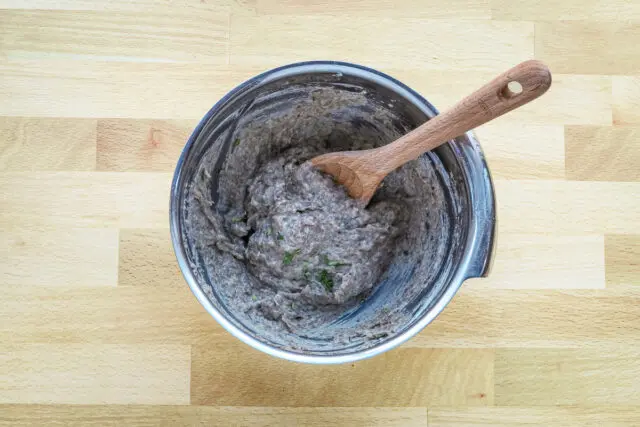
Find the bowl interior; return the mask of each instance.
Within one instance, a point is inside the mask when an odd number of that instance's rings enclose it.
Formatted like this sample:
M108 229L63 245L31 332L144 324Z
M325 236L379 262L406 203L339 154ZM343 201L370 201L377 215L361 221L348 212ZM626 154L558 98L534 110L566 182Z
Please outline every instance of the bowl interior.
M414 246L395 257L371 294L330 323L303 334L284 334L256 325L249 314L237 310L231 302L235 292L224 285L225 279L216 269L216 257L204 254L189 236L194 232L189 227L207 225L185 221L193 212L190 185L204 168L214 177L208 190L216 206L224 206L233 197L244 197L244 193L224 194L219 191L221 180L245 180L251 175L235 176L225 168L225 160L231 156L255 156L250 162L250 170L292 145L308 143L320 138L327 152L381 146L420 125L436 113L429 104L412 96L394 81L360 70L312 71L302 69L276 75L264 75L241 86L216 105L195 131L183 154L174 190L178 219L174 232L186 257L190 276L206 299L201 301L219 322L238 337L263 350L277 354L329 357L368 352L398 338L418 322L440 301L452 282L464 254L469 225L470 205L464 170L453 144L445 144L433 152L423 155L411 165L415 172L429 175L429 188L420 189L433 200L413 220L412 226L422 234ZM264 136L264 147L246 154L233 142L257 133ZM375 333L380 324L385 324L385 333ZM281 142L283 132L287 133L287 142Z

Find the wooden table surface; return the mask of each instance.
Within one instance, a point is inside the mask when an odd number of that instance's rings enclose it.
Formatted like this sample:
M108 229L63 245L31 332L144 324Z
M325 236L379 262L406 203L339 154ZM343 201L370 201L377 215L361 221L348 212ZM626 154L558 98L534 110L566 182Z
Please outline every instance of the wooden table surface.
M327 0L0 0L0 424L13 426L52 423L63 425L340 425L351 426L640 425L640 0L356 0L331 2ZM469 281L432 325L400 348L360 363L326 367L302 365L271 358L246 346L225 332L195 300L176 266L168 231L168 196L173 168L190 130L217 99L246 78L277 65L308 59L346 60L378 68L415 88L441 109L506 68L531 57L546 61L554 73L553 87L542 99L477 130L494 175L498 200L499 230L497 257L490 279Z

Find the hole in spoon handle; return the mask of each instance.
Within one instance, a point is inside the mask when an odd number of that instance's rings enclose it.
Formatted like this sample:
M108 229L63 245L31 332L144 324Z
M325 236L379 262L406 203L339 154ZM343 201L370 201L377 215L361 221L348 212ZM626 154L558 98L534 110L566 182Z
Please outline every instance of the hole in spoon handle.
M515 80L511 81L509 81L504 87L502 90L502 95L506 98L508 99L513 98L519 95L523 92L523 87L521 83Z

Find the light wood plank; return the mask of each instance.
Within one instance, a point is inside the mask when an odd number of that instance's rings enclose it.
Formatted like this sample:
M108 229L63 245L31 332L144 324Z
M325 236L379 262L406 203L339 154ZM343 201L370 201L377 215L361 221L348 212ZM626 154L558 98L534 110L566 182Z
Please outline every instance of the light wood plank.
M562 291L540 290L504 290L475 287L475 282L464 284L458 294L433 323L405 344L412 347L458 347L465 348L508 347L528 349L542 347L565 348L640 348L640 326L637 321L640 316L640 301L638 292L616 296L608 290L572 290Z
M184 282L174 283L173 287L163 286L158 289L150 286L135 286L80 288L60 288L40 287L35 293L33 288L22 286L2 286L3 298L0 314L0 342L19 344L44 343L65 345L75 343L108 344L175 344L188 345L205 339L215 339L218 346L238 341L220 327L198 302Z
M611 76L560 74L554 72L552 87L544 96L496 120L490 125L523 124L531 124L543 126L573 124L593 124L610 125L612 121L611 93L612 89ZM449 107L496 76L497 72L479 72L475 70L466 70L436 71L420 69L381 67L379 68L408 85L423 95L441 111Z
M187 286L183 279L174 254L169 229L157 230L133 230L125 229L120 231L119 274L118 285L123 286L149 286L157 289L165 287Z
M269 406L421 406L429 404L456 405L486 405L493 403L493 350L428 349L399 349L359 363L334 366L318 366L292 363L256 352L242 351L240 347L222 351L209 346L194 346L192 357L192 381L191 396L193 404L218 405Z
M549 234L511 234L503 233L498 236L498 245L492 270L488 278L474 280L470 286L479 287L510 289L584 289L605 288L604 240L603 236L568 236Z
M18 118L0 117L0 171L77 170L94 170L96 165L96 120L32 118Z
M53 173L40 172L36 173L10 173L0 174L0 196L7 208L0 210L0 228L28 226L109 227L142 228L162 228L168 226L168 199L171 177L170 173L157 173L61 172Z
M621 0L564 0L560 1L548 0L491 0L492 19L515 20L552 21L561 20L598 21L640 21L640 5L637 1Z
M493 178L522 179L538 178L545 179L563 179L565 174L564 137L564 130L562 126L543 126L511 124L498 122L485 125L478 128L476 132L490 167Z
M226 64L228 57L228 13L210 12L189 8L173 8L171 14L150 7L145 13L131 12L36 10L0 10L0 37L3 41L2 52L5 58L38 58L79 59L86 58L116 61L161 62L192 62Z
M432 69L438 70L467 68L482 71L501 71L533 56L533 29L531 24L520 22L473 21L461 23L442 20L376 18L339 16L261 16L233 15L231 21L230 62L236 65L267 66L302 60L325 58L343 60L381 67ZM449 37L441 37L445 32Z
M530 426L561 427L626 427L640 424L640 408L633 406L618 406L605 405L596 407L580 407L576 406L562 407L553 406L541 407L528 406L518 407L479 407L457 408L439 408L429 409L429 427L436 427L507 427Z
M565 133L566 149L566 175L568 179L595 181L640 181L640 127L611 127L589 126L568 126Z
M609 235L605 236L605 262L607 287L613 287L623 286L627 285L635 289L640 289L640 234L634 235Z
M495 370L495 382L496 404L508 406L569 405L640 405L640 390L637 386L637 379L640 374L640 354L637 350L625 352L602 348L598 350L532 349L496 349Z
M635 124L640 124L640 76L613 76L613 117L614 123L618 125Z
M105 171L161 171L172 172L189 136L197 124L197 121L137 120L106 119L98 121L97 134L97 169Z
M141 12L148 11L150 7L157 11L161 10L165 14L180 12L179 9L215 10L219 12L229 11L229 2L222 0L209 1L195 0L57 0L53 1L49 0L30 0L26 2L22 0L0 0L0 9L55 10L96 11L132 11Z
M355 16L394 17L422 17L428 19L434 19L447 18L455 20L466 19L488 19L490 15L489 0L456 0L445 2L441 0L407 0L400 2L391 2L384 0L356 0L348 2L333 2L326 0L256 0L255 10L260 14L267 15L307 15L311 16L334 15L342 16L349 15Z
M91 425L110 426L156 426L160 425L175 426L215 425L228 426L264 427L297 426L323 427L329 425L361 427L427 427L427 408L342 408L338 407L328 408L241 407L182 406L104 405L100 406L24 405L1 405L0 410L0 426L5 419L8 425L14 427L38 425L62 425L70 427Z
M98 62L81 60L75 62L33 59L23 60L0 61L0 102L0 114L12 116L21 115L52 117L91 117L179 119L200 119L218 99L238 84L264 70L270 66L218 66L208 65ZM540 99L499 119L495 124L504 124L510 122L536 124L546 126L556 124L612 124L611 76L555 75L552 89ZM451 105L495 76L497 72L446 71L405 69L377 64L372 64L414 88L441 110ZM132 99L130 87L136 87L136 97ZM75 99L73 104L63 101L69 98Z
M0 230L0 284L20 286L116 286L118 278L118 231L114 229L75 229L53 230L12 229L8 230Z
M560 181L522 180L495 180L495 185L498 203L499 232L519 233L604 234L618 234L633 233L637 231L640 214L640 183Z
M0 392L0 403L6 403L125 404L189 404L189 392L190 346L164 345L145 346L139 345L63 345L34 344L30 345L3 347L2 362L0 366L0 382L4 385Z
M640 23L616 22L607 23L594 21L568 22L535 22L535 58L545 61L554 72L561 73L606 74L636 74L640 69L640 57L637 53L640 42Z
M107 61L97 61L93 58L76 58L72 61L38 58L4 60L0 58L0 115L9 116L64 117L167 119L200 119L225 94L237 85L264 70L260 68L244 70L209 64L151 63Z

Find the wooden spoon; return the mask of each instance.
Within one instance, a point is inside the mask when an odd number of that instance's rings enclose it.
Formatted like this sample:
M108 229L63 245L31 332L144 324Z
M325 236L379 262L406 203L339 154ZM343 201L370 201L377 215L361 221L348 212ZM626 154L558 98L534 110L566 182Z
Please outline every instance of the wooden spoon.
M550 86L552 79L549 69L541 61L529 60L521 63L502 74L459 102L449 110L436 116L412 131L389 144L375 149L329 153L311 159L312 164L324 172L334 176L338 183L344 185L351 196L362 201L367 205L382 179L393 170L448 141L470 130L494 119L537 98L546 92Z

